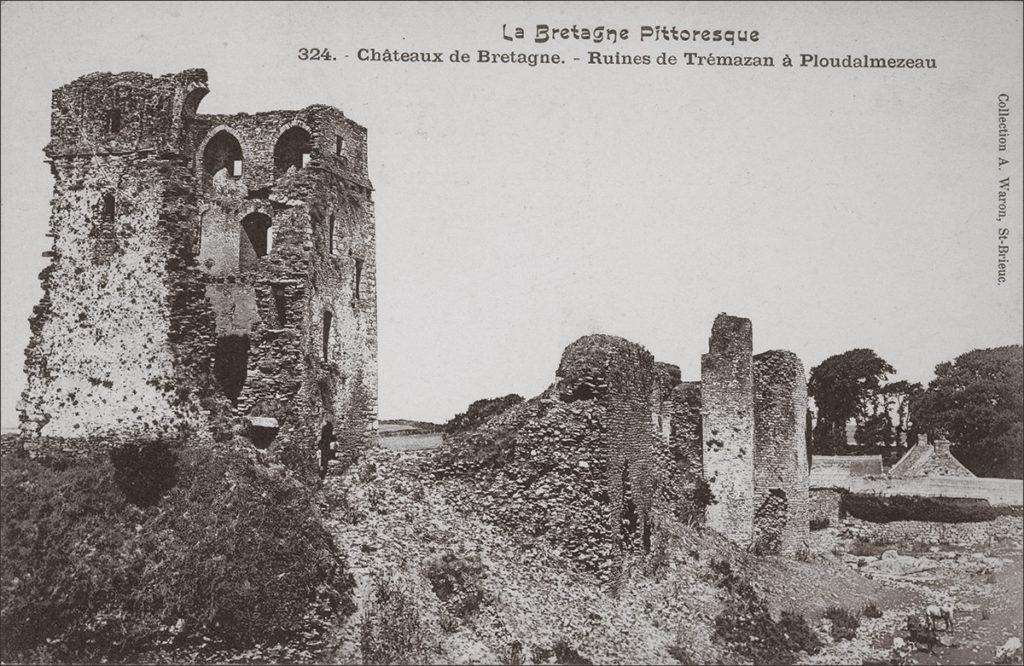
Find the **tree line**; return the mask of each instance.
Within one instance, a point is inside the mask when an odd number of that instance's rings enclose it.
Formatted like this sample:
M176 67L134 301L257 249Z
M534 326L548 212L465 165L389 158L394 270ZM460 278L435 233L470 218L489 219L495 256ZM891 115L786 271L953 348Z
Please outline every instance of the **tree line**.
M888 380L897 371L872 349L854 349L829 357L811 370L807 390L816 407L816 420L808 419L808 443L811 454L834 455L873 452L899 456L905 451L899 444L914 445L918 434L927 434L930 438L945 437L952 442L951 452L976 475L989 477L1022 478L1024 471L1024 349L1020 344L989 349L976 349L935 366L935 378L927 384ZM846 428L851 419L856 422L855 439L858 445L854 450L847 443Z

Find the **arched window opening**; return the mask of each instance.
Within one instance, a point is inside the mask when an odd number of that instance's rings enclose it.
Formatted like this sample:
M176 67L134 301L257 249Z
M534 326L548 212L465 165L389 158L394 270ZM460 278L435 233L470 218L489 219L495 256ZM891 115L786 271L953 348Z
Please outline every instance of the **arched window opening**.
M110 133L116 133L120 131L122 127L122 115L120 109L112 109L107 112L107 131Z
M330 361L329 360L330 338L333 315L330 311L325 311L323 317L322 350L322 359L325 363Z
M237 139L229 131L222 130L212 137L207 143L203 153L203 164L206 175L211 178L219 175L237 177L241 176L243 155L241 147Z
M271 241L270 234L272 219L263 213L253 212L242 219L239 237L239 266L241 270L253 269L258 263L259 259L267 255L270 249Z
M308 164L312 150L312 140L310 134L300 126L293 126L281 134L273 150L275 171L275 176L280 177L284 175L292 168L299 170Z

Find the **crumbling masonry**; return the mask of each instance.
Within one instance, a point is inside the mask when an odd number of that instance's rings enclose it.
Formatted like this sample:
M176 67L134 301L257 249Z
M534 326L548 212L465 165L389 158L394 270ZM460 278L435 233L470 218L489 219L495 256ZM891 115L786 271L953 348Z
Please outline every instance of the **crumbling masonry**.
M357 448L375 435L377 375L375 225L366 161L366 130L332 107L316 105L301 110L229 115L197 115L198 104L208 92L206 71L196 69L159 77L139 73L89 74L53 92L51 140L45 150L55 181L49 234L53 239L50 265L40 274L44 294L31 319L32 338L26 352L27 384L19 406L22 431L43 441L53 438L153 437L205 428L213 414L244 421L257 446L281 446L290 442L312 455L322 426L328 421L345 446Z
M465 487L482 494L478 505L495 521L533 536L541 536L560 552L589 569L614 588L622 582L627 555L652 552L663 520L707 524L738 544L759 553L792 555L802 546L808 531L808 471L804 433L807 397L803 365L791 351L770 351L753 357L751 321L722 314L714 322L708 353L702 357L702 381L682 382L678 366L659 362L639 344L611 335L589 335L574 341L563 353L554 384L538 397L508 408L467 431L451 434L435 459L437 476L461 476L472 481Z

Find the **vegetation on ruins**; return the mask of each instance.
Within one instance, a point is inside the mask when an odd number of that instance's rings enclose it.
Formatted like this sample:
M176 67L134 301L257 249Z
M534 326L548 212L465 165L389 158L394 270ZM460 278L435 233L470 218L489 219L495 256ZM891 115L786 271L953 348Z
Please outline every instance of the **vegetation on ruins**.
M509 408L524 401L523 397L517 394L509 394L501 397L477 400L470 404L466 412L459 413L443 425L444 432L449 434L467 431L477 427L492 416L505 411Z
M865 408L879 392L889 374L895 372L894 368L871 349L859 348L829 357L809 372L808 395L814 399L818 412L817 422L812 433L814 451L820 454L839 453L845 444L845 424L852 418L865 412Z
M911 405L917 430L930 433L944 432L953 443L950 451L977 476L1021 478L1024 471L1024 349L1020 344L989 349L976 349L936 366L935 377Z
M369 664L410 664L423 663L428 652L429 629L416 602L416 591L405 577L397 575L392 576L379 573L373 579L370 597L365 604L359 627L359 639L362 658Z
M825 617L831 621L830 633L834 641L849 640L854 638L861 622L857 614L845 608L837 606L832 606L825 612Z
M320 520L314 494L281 465L265 465L252 451L149 443L62 459L33 459L14 451L5 453L0 478L0 551L3 563L0 575L3 661L80 661L154 659L190 661L221 649L237 651L260 645L303 641L302 651L316 648L302 633L352 613L352 577L345 571L343 559Z
M794 664L800 651L813 654L820 650L822 643L801 614L783 611L778 620L774 619L764 598L758 594L749 582L733 570L729 561L717 560L711 563L712 572L716 575L716 583L728 595L723 609L715 619L716 635L731 646L740 654L750 659L756 664Z
M479 608L484 598L484 591L480 581L485 574L479 556L472 556L461 557L450 551L432 557L424 564L421 573L430 583L433 591L452 617L464 621L474 614Z

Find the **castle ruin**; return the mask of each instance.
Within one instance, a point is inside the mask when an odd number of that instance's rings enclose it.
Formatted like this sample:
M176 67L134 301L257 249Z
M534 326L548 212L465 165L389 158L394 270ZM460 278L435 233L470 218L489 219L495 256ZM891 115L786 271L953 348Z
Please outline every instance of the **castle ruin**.
M486 493L480 504L497 521L534 536L542 535L553 547L592 571L614 588L622 583L627 554L650 552L659 537L659 526L664 519L708 525L738 545L763 554L794 555L808 535L808 467L804 425L808 400L803 365L792 352L774 350L753 356L751 321L722 314L714 322L708 353L703 356L701 381L682 381L678 366L656 361L651 353L636 343L611 335L587 335L565 347L553 384L539 396L506 409L473 428L451 436L437 460L436 475L469 477L473 491Z
M343 445L355 448L373 439L376 429L377 370L375 228L371 185L367 176L366 130L332 106L314 105L297 111L204 115L196 111L208 91L206 71L194 69L158 77L135 72L89 74L53 91L51 139L45 150L55 182L49 233L53 240L49 264L40 275L44 294L30 321L32 336L26 352L27 384L19 404L21 430L39 442L72 438L158 437L203 429L213 413L243 422L256 446L278 446L291 441L310 453L323 425L329 422Z

